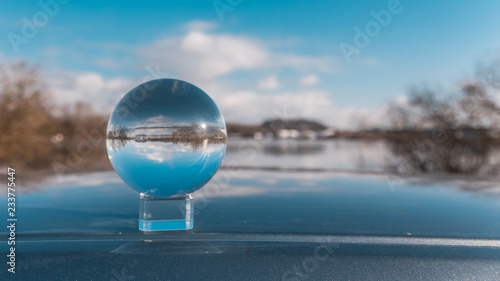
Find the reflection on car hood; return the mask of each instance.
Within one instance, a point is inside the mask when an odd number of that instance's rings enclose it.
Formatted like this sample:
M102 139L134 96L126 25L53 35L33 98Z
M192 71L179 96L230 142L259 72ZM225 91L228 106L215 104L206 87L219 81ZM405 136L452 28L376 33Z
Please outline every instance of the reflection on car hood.
M189 234L213 233L349 235L500 239L500 194L497 187L491 182L478 181L397 179L384 175L302 171L281 171L221 169L208 185L193 194L195 201L194 228ZM88 174L64 176L60 179L52 178L38 184L35 189L20 188L17 197L18 235L62 234L67 233L138 233L138 214L139 194L124 184L113 171Z

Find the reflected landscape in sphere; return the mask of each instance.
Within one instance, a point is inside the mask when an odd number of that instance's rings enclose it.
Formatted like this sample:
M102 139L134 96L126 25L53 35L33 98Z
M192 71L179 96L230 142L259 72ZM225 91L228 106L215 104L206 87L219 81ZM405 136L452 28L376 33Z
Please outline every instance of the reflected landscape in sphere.
M138 191L152 197L164 198L187 194L196 191L209 181L216 172L220 165L226 149L226 140L227 134L224 120L217 106L207 94L192 84L183 81L172 79L158 79L141 84L126 94L117 105L110 118L107 131L107 150L110 161L118 174L129 186Z

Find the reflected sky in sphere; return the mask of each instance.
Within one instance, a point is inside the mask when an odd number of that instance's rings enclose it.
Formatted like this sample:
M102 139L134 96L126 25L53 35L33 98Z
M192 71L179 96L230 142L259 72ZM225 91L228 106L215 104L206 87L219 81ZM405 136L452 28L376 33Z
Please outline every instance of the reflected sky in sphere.
M141 84L126 94L117 105L110 118L107 131L107 150L109 158L115 170L122 179L135 190L153 197L163 198L190 193L199 189L211 179L221 164L226 148L226 140L227 136L225 122L217 106L207 94L192 84L183 81L172 79L158 79Z

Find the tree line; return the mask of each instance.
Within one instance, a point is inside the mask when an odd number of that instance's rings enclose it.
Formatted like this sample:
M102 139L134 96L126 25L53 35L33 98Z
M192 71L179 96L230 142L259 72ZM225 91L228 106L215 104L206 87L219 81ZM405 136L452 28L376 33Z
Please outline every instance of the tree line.
M68 105L57 105L52 102L49 90L41 76L38 68L24 63L18 63L9 65L0 65L0 165L9 165L19 169L27 168L36 169L49 168L55 165L60 169L70 169L74 170L107 164L105 142L104 137L97 139L95 130L99 127L103 137L104 135L107 116L94 112L89 104L79 102Z

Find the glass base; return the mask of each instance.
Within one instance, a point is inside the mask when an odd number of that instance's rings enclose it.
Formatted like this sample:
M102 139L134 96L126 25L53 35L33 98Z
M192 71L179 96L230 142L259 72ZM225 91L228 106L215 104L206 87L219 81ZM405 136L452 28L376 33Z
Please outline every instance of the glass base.
M155 198L141 193L140 197L139 216L139 229L142 231L165 231L188 230L193 228L193 214L194 202L190 194L188 195L180 197L163 199L159 198Z

